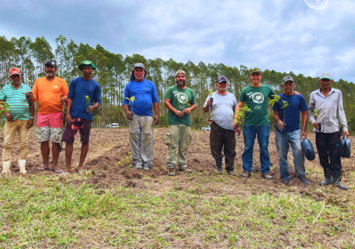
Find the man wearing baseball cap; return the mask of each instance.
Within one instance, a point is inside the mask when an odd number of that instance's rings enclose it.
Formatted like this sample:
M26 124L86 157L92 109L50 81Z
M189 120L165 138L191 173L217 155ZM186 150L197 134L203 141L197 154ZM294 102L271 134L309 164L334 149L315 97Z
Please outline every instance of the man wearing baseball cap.
M146 73L145 67L143 63L136 63L132 71L130 81L125 87L123 102L123 106L129 125L129 132L130 150L132 155L133 163L136 169L142 169L148 171L150 170L152 164L153 152L153 124L159 124L159 101L156 86L152 81L145 79ZM155 115L153 116L152 108L154 108Z
M178 148L177 162L179 171L185 171L191 173L191 169L187 166L187 154L188 148L191 142L191 127L190 112L196 109L196 100L194 91L190 88L186 86L186 73L182 70L178 70L176 73L176 85L169 87L166 92L164 98L164 105L169 109L168 116L168 132L166 135L166 144L168 145L167 154L167 162L166 166L168 170L168 175L173 176L175 175L176 159L176 152Z
M101 106L101 87L99 83L94 80L92 74L96 67L90 60L84 60L78 67L82 72L84 76L73 79L70 83L68 97L68 104L66 110L66 125L62 140L64 142L66 142L65 152L66 156L66 167L63 175L71 174L71 162L73 150L73 145L77 131L79 130L81 137L81 153L78 168L78 173L80 174L84 172L83 166L89 147L89 139L93 118L93 111Z
M4 130L3 166L3 170L2 173L6 174L10 174L11 154L11 149L13 145L16 134L18 132L20 148L20 158L18 161L21 175L26 173L25 165L28 153L28 131L33 125L33 121L35 110L34 104L26 99L26 92L30 92L32 90L26 85L21 82L21 71L17 68L11 68L9 72L11 81L10 84L4 86L0 93L0 110L4 110L5 125Z
M316 133L316 145L319 157L320 163L324 171L325 180L318 184L322 186L332 184L343 190L348 190L348 188L341 183L342 173L342 168L340 154L340 136L345 135L349 136L348 127L343 104L342 92L340 90L330 87L333 81L331 73L322 73L319 81L321 88L312 92L310 98L308 110L309 110L309 119L313 126ZM339 134L339 120L344 130L343 134Z
M280 99L273 106L274 113L273 117L277 124L275 132L275 139L279 160L280 172L283 183L286 187L290 182L289 168L287 158L290 144L291 146L294 160L294 164L298 179L305 185L309 185L310 183L306 177L304 162L304 157L301 146L301 136L307 138L306 130L307 120L307 105L305 99L302 95L295 95L293 89L295 85L292 76L287 76L283 78L282 88L284 89L284 93L279 95ZM302 114L302 132L300 128L300 111Z
M212 155L216 162L216 169L215 173L222 174L222 160L225 155L225 160L226 170L229 175L235 175L234 169L234 165L236 154L235 148L236 146L236 142L235 133L233 127L234 112L236 111L237 101L235 95L227 91L228 81L225 76L218 76L216 83L217 91L212 93L212 96L209 95L206 100L203 108L204 112L212 111L210 117L213 121L210 126L211 127L210 138L210 147ZM224 147L224 155L223 155L222 150ZM213 97L213 103L211 100Z
M240 95L236 111L239 112L245 102L252 112L245 112L245 119L243 127L243 132L245 148L242 155L243 169L242 177L250 177L253 164L253 149L255 140L257 135L260 151L260 160L262 177L268 180L272 180L272 176L269 174L270 168L270 161L268 149L270 130L267 108L268 98L272 98L272 95L276 95L270 86L261 83L262 73L259 68L253 68L250 72L251 85L244 88ZM236 123L238 114L236 112L235 119L233 126L237 129L238 136L240 133L240 125Z

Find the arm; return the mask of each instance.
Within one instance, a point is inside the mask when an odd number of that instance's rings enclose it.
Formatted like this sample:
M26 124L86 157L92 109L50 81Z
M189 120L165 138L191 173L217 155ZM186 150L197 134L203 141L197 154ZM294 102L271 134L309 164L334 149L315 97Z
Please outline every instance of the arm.
M207 105L203 107L204 112L208 112L210 108L211 102L210 98L207 102Z
M35 108L34 103L28 100L30 111L30 119L28 121L27 128L30 129L33 125L35 112Z
M279 118L279 112L278 110L274 110L273 117L276 122L279 129L282 129L283 125L283 121Z
M187 114L196 109L197 105L195 104L192 105L192 106L183 110L183 113Z
M170 101L172 100L168 99L165 99L164 102L164 106L166 107L172 112L176 115L181 118L184 116L184 112L176 110L171 104Z
M73 103L73 99L69 98L68 97L66 112L66 117L65 119L68 124L71 124L72 120L71 116L70 115L70 111Z
M155 102L157 103L153 103L153 106L155 114L153 118L153 123L154 121L155 125L158 125L160 120L159 113L159 102Z
M32 91L33 96L32 98L32 102L36 102L38 99L38 79L37 79L34 84ZM29 94L26 93L26 97L27 99L29 98Z
M66 105L67 103L67 99L69 90L65 81L63 79L62 84L62 88L61 103L62 105Z
M315 129L318 129L318 124L316 120L316 116L315 118L313 111L314 113L315 107L315 102L313 94L311 94L308 108L308 116L309 120L312 124Z
M88 107L87 109L87 113L90 114L96 109L100 107L101 101L101 87L102 86L98 85L97 86L94 93L94 100L92 100L96 103L93 105Z
M306 126L307 128L307 120L308 118L307 111L302 111L302 135L303 136L307 139Z
M343 106L343 101L342 94L340 91L340 94L338 106L338 110L339 120L341 124L343 127L343 136L347 135L348 137L349 135L347 121L345 113Z

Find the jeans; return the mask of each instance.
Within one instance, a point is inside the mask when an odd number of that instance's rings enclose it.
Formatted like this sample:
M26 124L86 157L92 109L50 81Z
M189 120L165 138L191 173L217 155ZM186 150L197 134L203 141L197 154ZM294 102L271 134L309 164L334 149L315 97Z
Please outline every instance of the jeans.
M187 168L187 156L188 148L191 142L192 137L191 136L191 127L187 126L184 124L180 124L176 125L169 125L168 129L168 133L166 135L166 145L168 145L167 154L167 159L166 168L176 168L176 153L178 149L177 161L179 169Z
M298 179L299 178L305 175L304 156L302 151L301 142L301 129L291 132L280 132L275 129L275 138L278 155L279 159L280 171L281 178L286 180L290 180L289 168L287 159L287 155L289 150L289 146L290 144L292 149L294 160L294 164Z
M269 139L270 131L270 125L260 126L256 126L244 125L243 128L244 143L245 147L244 151L242 155L243 167L243 172L251 172L253 163L253 149L256 136L257 135L260 151L261 172L264 174L269 173L270 167L270 162L268 148Z

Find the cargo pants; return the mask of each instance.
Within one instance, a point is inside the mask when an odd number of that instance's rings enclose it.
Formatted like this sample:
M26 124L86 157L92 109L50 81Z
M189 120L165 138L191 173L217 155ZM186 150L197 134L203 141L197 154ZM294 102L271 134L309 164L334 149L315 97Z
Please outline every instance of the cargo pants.
M191 143L192 138L191 135L191 127L187 126L184 124L179 124L177 125L170 125L168 128L168 132L166 135L166 145L168 146L167 153L167 161L166 165L167 169L176 167L176 153L178 148L177 162L179 169L187 168L187 155L188 147Z

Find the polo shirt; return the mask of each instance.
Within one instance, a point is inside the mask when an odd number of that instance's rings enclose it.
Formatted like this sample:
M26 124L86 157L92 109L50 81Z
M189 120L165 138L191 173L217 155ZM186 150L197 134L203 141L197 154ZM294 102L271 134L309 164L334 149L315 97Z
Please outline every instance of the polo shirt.
M10 107L11 108L11 112L14 116L14 120L29 120L30 118L30 110L28 101L26 98L26 92L31 92L31 91L30 87L22 83L18 89L16 89L12 86L12 82L9 83L9 84L3 87L0 93L0 100L2 100L7 103Z

